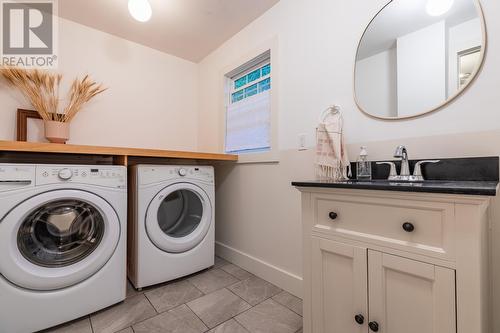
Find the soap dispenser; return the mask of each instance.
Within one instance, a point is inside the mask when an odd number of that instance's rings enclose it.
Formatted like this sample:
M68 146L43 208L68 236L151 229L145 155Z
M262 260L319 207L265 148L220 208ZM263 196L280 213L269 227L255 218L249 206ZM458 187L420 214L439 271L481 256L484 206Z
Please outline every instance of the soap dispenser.
M360 180L371 180L372 176L372 172L371 163L368 159L368 155L367 148L366 146L362 146L361 149L357 162L357 179Z

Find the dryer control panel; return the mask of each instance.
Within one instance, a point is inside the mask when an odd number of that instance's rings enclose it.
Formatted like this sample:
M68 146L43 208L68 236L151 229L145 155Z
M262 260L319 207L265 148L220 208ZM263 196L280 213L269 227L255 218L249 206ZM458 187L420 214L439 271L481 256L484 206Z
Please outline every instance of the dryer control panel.
M214 185L215 179L214 174L214 170L212 166L163 166L141 165L137 166L138 174L138 180L140 185L145 185L163 182L164 181L174 180L199 181Z
M56 166L52 165L36 165L36 184L41 185L63 183L76 183L118 188L126 188L127 172L125 167L117 166L92 166L70 165L60 165Z

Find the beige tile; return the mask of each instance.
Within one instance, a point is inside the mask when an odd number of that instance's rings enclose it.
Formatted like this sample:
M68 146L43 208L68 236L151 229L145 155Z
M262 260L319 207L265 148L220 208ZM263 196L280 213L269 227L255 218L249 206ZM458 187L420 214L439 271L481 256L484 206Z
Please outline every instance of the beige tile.
M127 328L122 330L121 330L118 332L116 333L134 333L133 329L130 327Z
M239 281L238 279L231 275L220 269L212 269L193 276L189 278L189 281L205 294L208 294L214 291L225 287L233 284Z
M204 296L188 303L187 304L195 313L208 327L213 328L240 313L250 308L250 305L226 289L221 289L210 294Z
M302 300L299 298L285 291L284 291L279 294L273 297L273 300L283 305L289 309L302 316L303 308Z
M281 289L266 281L255 276L251 277L251 278L244 280L229 287L230 290L239 296L252 305L256 305L261 302L267 299L276 295L282 291Z
M128 327L140 321L147 319L156 315L157 313L144 295L141 294L127 299L122 303L99 312L91 316L91 320L94 333L112 333Z
M196 288L193 284L185 280L174 282L146 292L145 295L149 300L158 312L163 312L200 297L204 295L201 291Z
M233 319L231 319L216 327L208 332L209 333L248 333L248 331L244 328L237 322Z
M228 264L223 266L219 268L230 274L234 276L240 280L244 280L249 278L253 276L254 275L233 264Z
M88 316L83 318L75 320L65 324L43 331L43 333L92 333L92 328L91 326L89 317Z
M200 333L204 332L208 329L197 316L185 305L182 305L178 307L137 324L133 326L134 333Z
M235 317L236 320L251 333L296 333L302 326L302 317L276 302L271 299L268 299L251 309Z
M214 268L219 268L225 265L229 264L229 262L221 258L222 257L215 256L215 259Z

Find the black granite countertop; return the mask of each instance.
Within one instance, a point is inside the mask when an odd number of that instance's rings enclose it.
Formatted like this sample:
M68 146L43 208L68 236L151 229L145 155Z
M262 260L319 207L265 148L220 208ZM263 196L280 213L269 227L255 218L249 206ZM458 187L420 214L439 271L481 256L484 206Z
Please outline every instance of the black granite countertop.
M391 181L381 180L364 181L350 180L349 181L339 182L317 181L291 182L293 186L300 187L338 188L351 189L379 190L388 191L419 192L430 193L455 194L489 196L496 196L497 190L499 183L498 181L436 181L412 182Z
M352 163L351 168L353 171L353 180L335 183L326 181L300 181L292 182L292 185L298 187L311 187L334 188L378 190L389 191L419 192L432 193L496 196L499 183L499 174L500 158L494 157L451 158L445 159L440 159L440 163L422 165L422 173L426 181L420 182L388 181L389 171L389 166L385 165L379 165L375 162L372 162L372 177L375 179L371 181L357 181L355 173L356 168L356 164ZM418 160L409 160L410 170L413 174L414 165ZM397 172L400 172L400 161L395 161Z

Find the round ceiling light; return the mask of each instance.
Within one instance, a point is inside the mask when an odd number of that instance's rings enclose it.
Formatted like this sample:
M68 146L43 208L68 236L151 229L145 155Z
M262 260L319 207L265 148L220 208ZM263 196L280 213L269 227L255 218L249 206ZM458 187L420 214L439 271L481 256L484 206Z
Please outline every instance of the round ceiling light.
M428 0L426 7L427 13L431 16L440 16L448 12L452 7L454 3L454 0Z
M128 8L130 13L132 17L138 21L143 22L149 21L152 15L152 9L150 4L148 0L129 0L128 4Z

